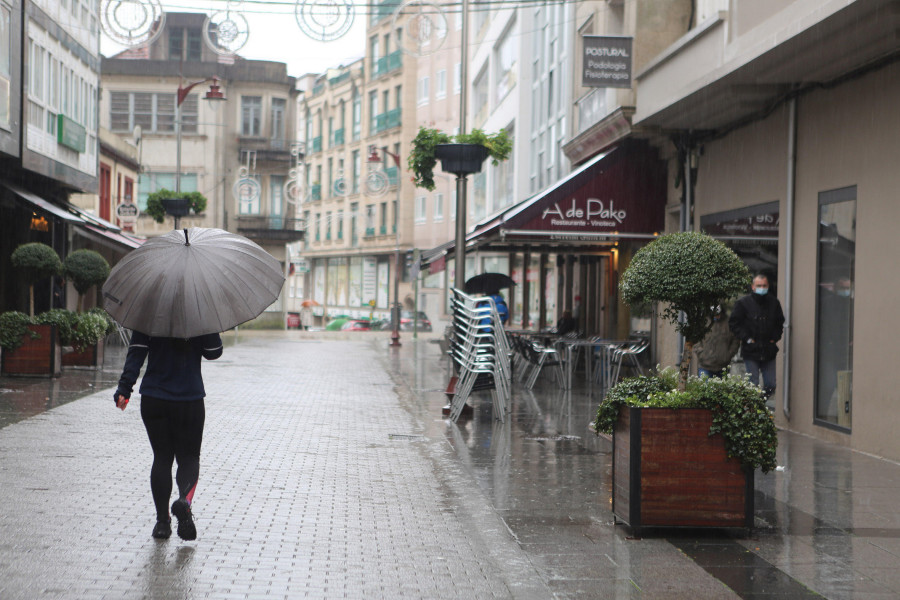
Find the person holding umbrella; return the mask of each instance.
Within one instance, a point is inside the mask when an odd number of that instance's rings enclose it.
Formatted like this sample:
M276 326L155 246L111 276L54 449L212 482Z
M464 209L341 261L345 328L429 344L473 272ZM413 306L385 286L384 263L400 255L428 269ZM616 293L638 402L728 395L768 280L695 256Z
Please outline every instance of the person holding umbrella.
M223 347L220 335L216 333L185 339L154 337L135 331L132 336L123 370L114 397L117 407L124 410L128 403L141 368L148 357L147 368L141 383L141 415L154 455L150 478L152 494L158 519L152 531L153 538L166 539L171 536L171 522L168 503L172 492L172 462L177 460L176 482L178 487L178 497L170 508L178 520L177 534L184 540L195 540L197 534L191 510L191 505L199 476L200 454L205 418L205 390L201 373L201 359L215 360L223 354Z
M220 333L258 316L280 296L284 280L282 264L249 239L218 229L194 228L171 232L148 241L130 253L115 266L103 286L104 308L121 326L133 331L123 371L114 395L117 408L125 410L144 362L148 362L141 385L141 414L154 455L151 471L151 490L158 519L151 536L164 540L172 535L168 504L172 490L172 467L175 460L178 495L170 510L178 520L177 534L184 540L194 540L197 535L192 506L199 474L199 461L205 418L205 389L201 372L202 359L219 359L223 351Z

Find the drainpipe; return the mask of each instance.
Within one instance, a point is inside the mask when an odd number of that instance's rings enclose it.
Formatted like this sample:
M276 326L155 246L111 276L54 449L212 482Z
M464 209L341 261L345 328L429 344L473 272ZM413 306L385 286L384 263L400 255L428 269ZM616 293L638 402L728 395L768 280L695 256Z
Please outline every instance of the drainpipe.
M790 391L791 357L792 303L793 230L795 197L797 119L797 98L792 98L788 104L787 174L787 182L785 216L785 234L784 287L784 305L785 321L783 339L783 349L782 402L784 415L790 420Z

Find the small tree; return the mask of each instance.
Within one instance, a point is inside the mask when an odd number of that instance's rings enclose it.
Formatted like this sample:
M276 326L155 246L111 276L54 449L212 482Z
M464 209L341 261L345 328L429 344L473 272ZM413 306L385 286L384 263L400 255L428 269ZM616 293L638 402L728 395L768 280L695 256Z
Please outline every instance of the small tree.
M12 265L23 272L23 276L29 282L29 304L30 316L34 317L34 284L41 280L59 273L61 265L60 258L54 249L43 243L36 242L19 245L10 257Z
M83 296L95 285L102 285L106 280L110 272L110 267L105 258L96 251L84 249L70 253L63 262L62 271L63 276L71 280L78 294L77 312L81 312L83 308Z
M199 192L176 192L165 189L161 189L148 195L147 206L143 213L150 216L158 223L163 223L166 216L166 212L161 199L168 198L188 198L190 201L190 208L193 214L199 214L206 210L207 200L205 196Z
M685 390L693 345L702 340L709 331L718 305L745 291L750 282L750 273L738 256L724 244L705 234L694 232L685 232L661 236L637 252L623 275L620 285L623 300L630 305L665 304L660 316L671 324L684 336L685 344L680 366L679 390Z

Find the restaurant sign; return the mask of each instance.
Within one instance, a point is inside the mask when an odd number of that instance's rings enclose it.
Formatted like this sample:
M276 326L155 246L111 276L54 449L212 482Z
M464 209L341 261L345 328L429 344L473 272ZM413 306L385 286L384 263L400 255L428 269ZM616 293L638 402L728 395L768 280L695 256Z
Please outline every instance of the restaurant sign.
M551 236L556 232L563 233L569 238L574 234L593 236L600 234L652 234L662 230L665 210L665 169L654 153L633 149L620 148L547 192L532 199L531 203L506 219L503 226L508 231L516 230L541 231Z
M630 88L632 84L632 52L633 38L625 36L607 36L583 35L582 85L586 87L597 87Z

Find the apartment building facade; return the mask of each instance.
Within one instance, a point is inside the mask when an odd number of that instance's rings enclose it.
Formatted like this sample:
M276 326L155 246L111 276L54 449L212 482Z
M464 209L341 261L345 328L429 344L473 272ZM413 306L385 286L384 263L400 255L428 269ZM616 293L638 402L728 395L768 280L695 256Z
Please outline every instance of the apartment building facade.
M367 53L363 60L302 79L306 88L300 102L305 142L305 191L300 209L307 228L307 239L297 252L306 273L294 273L295 303L301 297L311 304L316 326L336 316L389 318L392 305L410 309L415 305L409 278L409 265L413 243L413 186L404 175L409 138L406 133L415 129L416 64L401 50L402 24L396 28L389 11L374 11L367 26Z

